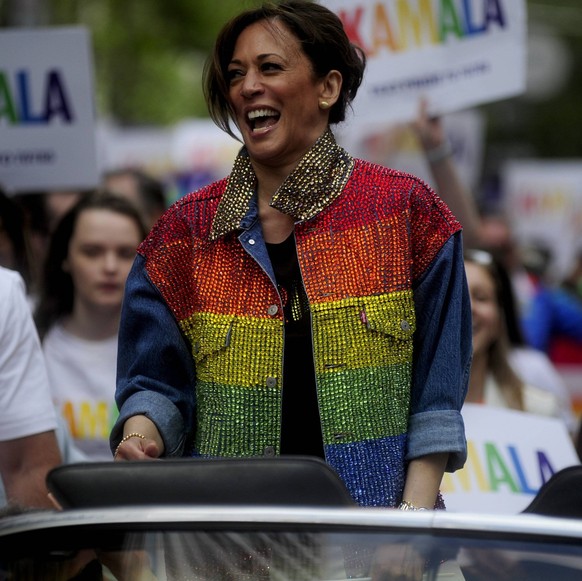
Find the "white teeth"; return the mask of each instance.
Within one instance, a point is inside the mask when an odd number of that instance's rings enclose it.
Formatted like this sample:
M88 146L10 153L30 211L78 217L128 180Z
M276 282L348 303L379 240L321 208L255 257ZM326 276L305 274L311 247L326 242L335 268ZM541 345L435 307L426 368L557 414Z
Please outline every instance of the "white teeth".
M260 117L272 116L276 116L279 114L275 111L270 109L261 109L257 110L251 111L248 114L249 121Z

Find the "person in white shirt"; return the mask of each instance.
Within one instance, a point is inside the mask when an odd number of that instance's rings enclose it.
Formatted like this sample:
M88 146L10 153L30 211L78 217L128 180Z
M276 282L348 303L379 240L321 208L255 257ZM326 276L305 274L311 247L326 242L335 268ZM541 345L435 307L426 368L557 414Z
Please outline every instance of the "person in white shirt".
M93 461L112 460L109 444L110 429L118 415L114 400L116 369L118 327L125 282L135 256L136 248L146 235L138 209L127 199L105 192L93 192L84 196L60 221L52 237L48 251L40 297L35 317L42 340L53 400L59 412L65 419L77 447Z
M45 478L49 470L60 464L62 460L56 436L57 418L52 402L40 344L26 295L23 278L15 271L0 267L0 473L3 485L0 489L0 506L10 502L25 507L49 508L53 505L48 500Z

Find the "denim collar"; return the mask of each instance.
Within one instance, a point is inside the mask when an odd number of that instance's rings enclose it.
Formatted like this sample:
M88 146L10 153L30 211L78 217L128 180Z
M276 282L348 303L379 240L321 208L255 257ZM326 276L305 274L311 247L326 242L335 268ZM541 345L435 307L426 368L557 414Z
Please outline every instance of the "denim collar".
M273 195L270 205L281 212L290 215L297 222L309 220L331 204L341 193L353 169L354 160L336 141L331 130L327 129L307 152L296 167ZM215 240L241 227L241 222L248 212L256 187L256 179L247 150L244 146L238 154L212 224L211 239Z

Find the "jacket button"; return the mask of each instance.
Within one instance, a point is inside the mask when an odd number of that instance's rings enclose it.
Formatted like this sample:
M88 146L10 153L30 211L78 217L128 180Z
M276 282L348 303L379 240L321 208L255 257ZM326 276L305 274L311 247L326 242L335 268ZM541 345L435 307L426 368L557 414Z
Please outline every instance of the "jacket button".
M276 387L277 383L277 378L273 377L268 377L266 381L266 384L268 388L271 388Z
M254 245L255 244L255 240L252 238L251 237L248 241L249 246L250 245Z
M266 446L264 449L264 456L266 456L271 457L275 455L275 450L274 446Z
M272 305L268 307L267 311L269 315L273 316L277 314L279 309L277 305Z
M400 325L401 329L402 330L408 332L406 331L410 331L411 328L409 322L406 320L402 320Z

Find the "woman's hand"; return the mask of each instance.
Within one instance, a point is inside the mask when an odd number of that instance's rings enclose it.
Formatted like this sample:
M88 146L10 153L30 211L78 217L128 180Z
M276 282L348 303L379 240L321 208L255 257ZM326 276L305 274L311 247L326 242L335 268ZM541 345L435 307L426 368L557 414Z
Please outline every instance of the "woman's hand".
M141 437L135 435L120 443L116 451L114 458L115 461L128 460L140 460L155 459L159 458L161 454L158 446L155 440Z
M148 460L160 458L164 451L163 441L156 425L148 418L144 416L133 416L126 421L124 425L124 436L118 445L114 455L114 461L129 460Z

